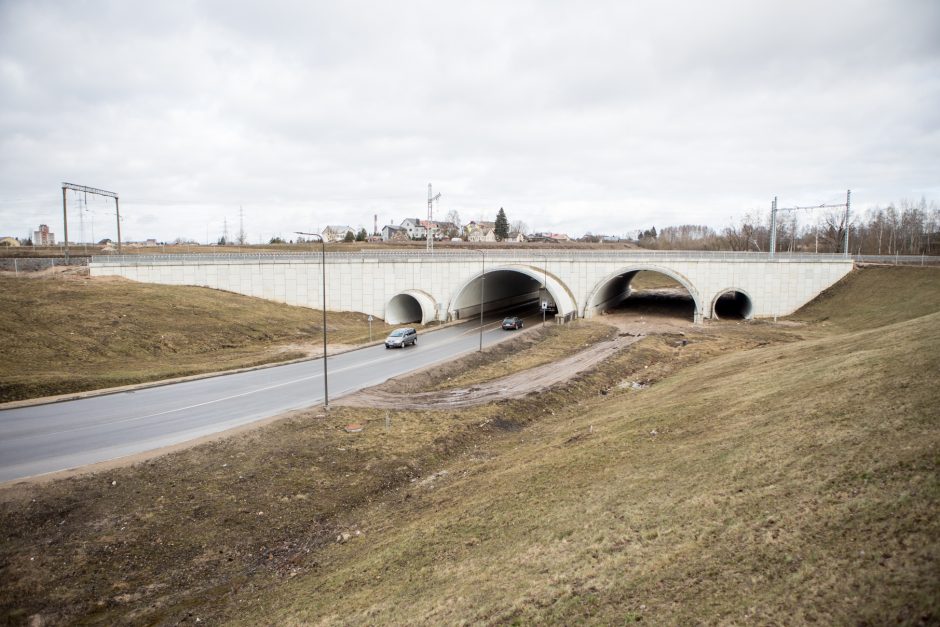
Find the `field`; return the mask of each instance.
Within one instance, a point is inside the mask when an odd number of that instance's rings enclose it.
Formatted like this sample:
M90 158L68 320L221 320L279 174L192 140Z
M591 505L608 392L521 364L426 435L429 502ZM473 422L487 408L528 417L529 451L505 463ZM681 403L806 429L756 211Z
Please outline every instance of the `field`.
M792 319L780 323L715 323L677 333L651 334L593 369L539 394L458 410L311 409L261 428L128 467L44 484L18 484L1 491L0 606L7 621L130 623L225 622L251 624L576 623L936 624L940 619L940 495L937 373L940 369L940 277L934 269L872 268L857 271ZM557 335L520 336L447 372L419 374L408 384L444 386L448 377L464 377L463 385L510 376L553 357ZM610 337L611 330L598 323L572 330L586 343ZM363 433L349 434L342 428L352 421L365 425Z

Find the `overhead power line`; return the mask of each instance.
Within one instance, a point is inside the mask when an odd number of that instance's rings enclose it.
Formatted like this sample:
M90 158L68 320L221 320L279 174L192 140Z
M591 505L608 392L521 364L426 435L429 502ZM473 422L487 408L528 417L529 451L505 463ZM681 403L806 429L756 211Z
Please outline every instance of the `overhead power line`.
M122 248L121 239L121 221L119 209L119 199L117 193L92 187L64 182L62 184L63 212L64 226L64 254L67 264L69 257L68 222L67 213L67 190L71 190L79 192L113 198L115 201L115 211L117 226L117 238L118 242L117 249L120 254Z

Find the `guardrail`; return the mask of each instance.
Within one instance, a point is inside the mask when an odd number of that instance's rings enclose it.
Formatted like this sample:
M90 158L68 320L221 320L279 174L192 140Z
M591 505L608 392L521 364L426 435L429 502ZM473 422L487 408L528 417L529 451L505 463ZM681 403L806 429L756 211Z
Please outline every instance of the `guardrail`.
M774 254L755 252L698 251L590 251L560 250L556 251L498 250L477 249L457 251L386 251L326 252L327 259L333 261L467 259L480 259L485 252L486 257L495 259L508 258L567 260L572 259L620 259L703 260L714 261L719 260L798 262L828 262L852 259L841 254ZM264 252L260 253L241 253L141 255L113 255L92 257L92 263L104 266L207 263L288 263L298 261L318 261L321 257L321 252Z

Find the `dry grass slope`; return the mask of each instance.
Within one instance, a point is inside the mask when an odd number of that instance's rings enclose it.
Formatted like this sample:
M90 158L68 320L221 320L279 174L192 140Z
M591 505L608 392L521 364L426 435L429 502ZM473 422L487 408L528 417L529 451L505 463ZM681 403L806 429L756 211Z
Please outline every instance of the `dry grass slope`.
M0 402L131 384L269 363L304 356L304 352L290 346L295 344L318 345L322 327L320 312L204 288L155 285L116 280L14 278L0 275L0 337L4 338L3 357L0 361ZM329 314L328 323L331 344L368 341L368 322L363 314Z
M869 329L926 315L937 311L940 306L940 267L900 267L870 266L857 269L795 314L792 319L808 321L818 324L824 329L831 326L838 330L854 330Z
M241 616L239 620L305 621L349 624L374 623L619 623L641 618L654 624L744 622L869 624L935 622L940 618L940 499L936 377L923 374L940 372L940 313L889 327L734 354L686 370L649 389L567 411L562 420L542 420L486 461L464 461L448 467L451 478L420 494L414 505L392 513L377 509L363 514L365 538L339 547L322 560L320 574L298 579L264 600L265 611Z
M910 269L892 269L893 310L864 305L883 279L881 272L860 271L800 316L826 320L822 326L713 325L680 350L670 337L649 337L587 374L542 394L467 410L390 412L391 429L386 432L384 411L341 407L326 417L310 411L251 432L123 469L0 493L0 611L7 622L20 623L37 614L51 622L146 623L205 621L253 624L438 624L709 623L936 624L940 619L940 434L936 413L940 347L940 283ZM510 346L478 363L507 372L518 365ZM341 427L353 421L366 425L362 434L346 434ZM618 384L632 381L652 383L646 390Z

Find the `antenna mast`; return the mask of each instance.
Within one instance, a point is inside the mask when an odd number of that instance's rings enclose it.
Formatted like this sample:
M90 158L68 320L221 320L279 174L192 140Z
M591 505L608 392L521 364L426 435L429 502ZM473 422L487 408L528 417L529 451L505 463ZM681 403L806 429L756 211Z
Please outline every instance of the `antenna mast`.
M428 219L426 243L426 250L433 253L433 204L435 200L439 200L442 194L432 195L432 186L430 182L428 185Z

